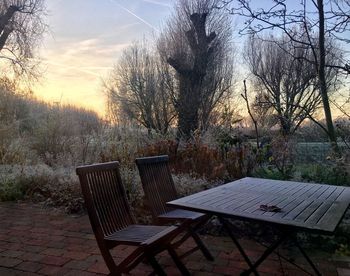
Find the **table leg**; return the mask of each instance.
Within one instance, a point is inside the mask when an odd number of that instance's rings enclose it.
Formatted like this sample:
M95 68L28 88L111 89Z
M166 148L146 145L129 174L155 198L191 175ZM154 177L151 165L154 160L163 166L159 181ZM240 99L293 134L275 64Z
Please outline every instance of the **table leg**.
M290 238L291 238L291 239L297 247L309 264L312 268L316 274L316 275L321 276L321 274L316 267L304 250L300 245L298 241L297 242L297 238L293 233Z
M268 247L259 258L253 265L253 266L255 269L272 253L285 239L286 241L286 236L281 236L278 240ZM245 275L249 275L252 270L252 268L249 268L251 269L245 271L244 274Z
M278 256L281 261L281 259L291 264L300 270L306 273L307 274L312 275L312 274L299 265L290 260L290 258L288 258L282 255L278 252L274 251L273 253ZM256 240L252 239L255 241L259 244L267 249L269 247L265 245ZM281 266L282 270L283 269L282 267L282 263ZM284 275L283 272L282 274Z
M231 238L238 249L246 262L249 266L250 267L248 275L252 270L253 273L258 276L259 274L249 258L240 244L232 232L230 226L230 222L229 222L225 219L221 217L218 217L218 218Z
M226 230L246 262L249 266L249 269L241 273L241 275L248 275L253 272L255 275L259 275L256 269L270 254L274 252L277 247L284 241L288 239L292 241L302 254L314 271L316 275L320 276L321 274L316 267L304 250L298 242L294 232L292 232L283 228L279 229L280 231L279 239L272 244L268 247L254 264L253 264L236 238L233 233L231 229L232 224L226 219L219 216L218 218ZM298 267L305 272L311 274L305 270L289 260L282 256L284 260L285 260ZM280 254L276 253L278 256Z

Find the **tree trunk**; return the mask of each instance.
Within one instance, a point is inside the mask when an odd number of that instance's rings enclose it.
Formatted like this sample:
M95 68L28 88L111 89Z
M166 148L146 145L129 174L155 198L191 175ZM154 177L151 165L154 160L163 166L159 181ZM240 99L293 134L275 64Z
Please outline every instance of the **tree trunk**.
M0 51L2 50L9 36L13 30L12 24L10 24L10 21L11 19L14 15L17 10L18 12L18 8L14 6L10 6L7 10L5 14L1 15L0 16Z
M198 128L199 124L198 116L198 112L200 105L200 86L197 84L202 82L192 73L191 73L186 76L180 76L180 90L178 102L178 135L177 133L178 138L184 138L185 140L189 140L194 131Z
M18 7L14 6L10 6L3 15L0 15L0 35L4 30L5 28L8 24L15 13L16 12L18 11Z
M289 119L283 116L281 116L280 119L281 129L281 133L283 137L287 137L291 135L292 134L291 131L291 122L288 120Z
M208 37L206 34L206 25L207 13L195 13L190 16L190 18L192 25L191 29L186 32L186 37L192 53L193 55L193 64L189 64L184 60L180 58L175 59L171 57L168 58L168 62L176 71L179 78L179 96L175 108L178 115L178 138L184 138L185 140L189 140L194 131L198 129L199 123L198 115L201 101L201 92L202 84L206 74L209 59L213 53L213 49L211 46L212 41L216 38L216 33L211 33Z
M248 114L249 114L252 121L253 122L256 136L256 140L257 150L260 148L259 133L258 125L257 121L253 115L251 111L251 110L247 94L246 80L243 81L244 87L244 94L240 96L242 96L246 103Z
M336 135L332 119L332 116L329 101L327 87L326 83L325 68L325 22L324 13L323 0L317 0L318 9L319 17L319 66L318 70L319 84L319 88L322 99L327 128L329 140L331 141L333 151L337 154L339 154L339 149L337 144Z

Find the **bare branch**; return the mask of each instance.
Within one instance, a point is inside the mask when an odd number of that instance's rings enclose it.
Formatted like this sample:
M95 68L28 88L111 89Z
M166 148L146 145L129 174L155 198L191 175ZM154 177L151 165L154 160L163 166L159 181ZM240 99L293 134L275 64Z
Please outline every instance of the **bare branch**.
M3 64L11 69L11 67L17 78L25 78L28 80L35 79L37 76L34 64L31 59L34 55L34 51L36 47L47 27L43 20L45 13L45 9L44 0L10 0L0 3L0 54L8 60L11 64Z

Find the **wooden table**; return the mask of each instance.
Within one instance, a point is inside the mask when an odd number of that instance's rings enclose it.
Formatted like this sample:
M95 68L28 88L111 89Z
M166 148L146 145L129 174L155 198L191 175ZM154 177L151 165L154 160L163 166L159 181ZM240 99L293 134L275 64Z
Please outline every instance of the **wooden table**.
M168 202L168 206L216 215L223 224L244 258L250 267L244 274L248 274L253 271L258 276L256 269L266 258L270 254L276 249L281 242L288 238L292 240L302 253L314 270L316 274L320 275L317 269L297 242L295 232L308 230L328 234L333 234L337 226L340 222L350 203L350 188L348 187L274 180L254 178L247 177L227 184L172 201ZM250 220L255 222L268 223L280 231L280 238L265 251L261 257L253 264L245 253L235 236L228 218L244 220ZM260 210L260 205L274 205L281 208L281 212L267 212Z

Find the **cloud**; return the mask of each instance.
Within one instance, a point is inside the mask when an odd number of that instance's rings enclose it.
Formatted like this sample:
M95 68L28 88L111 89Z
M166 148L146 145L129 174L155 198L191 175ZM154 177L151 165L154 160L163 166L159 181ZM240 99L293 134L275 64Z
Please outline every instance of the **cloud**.
M61 67L62 69L79 71L88 74L98 76L102 75L112 68L113 64L123 49L129 45L129 43L117 43L112 40L108 41L108 37L85 39L78 41L71 41L61 42L59 46L54 49L49 50L42 61L45 64ZM61 70L60 74L65 74L65 72Z

